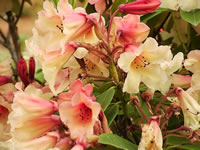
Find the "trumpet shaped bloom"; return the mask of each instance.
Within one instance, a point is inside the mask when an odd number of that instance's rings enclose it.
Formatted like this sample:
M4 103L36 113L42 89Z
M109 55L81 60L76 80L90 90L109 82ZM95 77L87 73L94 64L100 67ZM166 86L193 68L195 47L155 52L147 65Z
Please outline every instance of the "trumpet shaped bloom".
M56 80L58 80L59 76L59 72L62 68L67 62L76 50L77 46L74 42L71 42L67 44L66 43L65 48L63 52L62 51L61 47L60 49L56 51L52 51L47 53L44 52L39 55L38 58L42 66L43 74L44 72L44 77L49 84L49 86L54 95L57 95L60 91L64 90L68 84L62 84L66 86L62 86L62 88L59 88L58 92L55 88ZM28 43L31 44L27 46L31 47L29 48L34 47L33 42L32 44ZM68 78L67 77L64 81L64 82L68 82Z
M140 15L154 12L158 7L159 9L159 7L161 3L161 1L159 0L136 0L136 1L125 4L121 4L119 7L119 11L122 13L126 13L131 14Z
M92 85L88 84L89 85L84 86L80 80L75 80L70 86L69 91L65 96L65 98L59 106L59 112L62 120L65 125L69 128L71 137L73 139L82 138L91 136L95 133L94 132L93 128L100 112L101 108L100 104L94 101L94 97L91 97L92 89L93 91Z
M169 86L165 89L161 89L160 84L163 83L163 84L167 82L170 73L171 74L174 70L175 72L174 66L176 66L176 63L171 64L168 69L163 67L161 67L161 63L165 62L166 61L170 63L172 56L172 54L169 46L158 46L157 41L152 38L148 38L139 48L131 52L132 51L122 53L119 58L118 63L119 67L124 71L128 73L124 83L123 90L124 92L133 93L138 93L139 91L139 85L141 81L154 91L155 90L161 90L164 94L164 91L168 90ZM180 64L180 62L174 61Z
M116 37L117 42L119 42L124 45L127 44L132 44L135 46L139 46L141 42L145 40L146 39L148 35L150 30L148 26L145 24L140 22L140 17L137 15L129 15L131 14L124 16L123 18L121 17L114 17L113 21L113 25L114 27L112 28L114 33L113 32L113 36L117 36Z
M182 89L181 88L177 88L176 94L178 98L179 102L179 104L183 112L184 118L184 125L189 127L193 130L196 130L200 128L200 116L199 118L200 112L199 113L200 107L200 105L196 99L195 99L190 95Z
M57 103L53 101L40 98L47 96L39 89L38 89L31 85L30 85L24 90L26 91L19 91L15 93L14 101L12 105L12 110L13 110L9 115L8 123L9 122L11 126L11 133L14 139L14 140L23 141L33 140L34 139L44 135L47 132L58 125L60 122L59 116L53 115L52 115L58 108Z
M148 124L143 124L142 127L142 135L141 140L138 147L138 150L162 150L163 140L162 134L159 126L160 122L160 116L154 116L150 118Z

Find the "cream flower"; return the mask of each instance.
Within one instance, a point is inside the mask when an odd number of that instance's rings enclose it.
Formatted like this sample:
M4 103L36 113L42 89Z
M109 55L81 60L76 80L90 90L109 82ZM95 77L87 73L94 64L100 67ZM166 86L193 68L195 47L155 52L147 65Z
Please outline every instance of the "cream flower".
M198 0L189 0L191 1L185 0L162 0L162 3L160 7L167 8L174 10L176 10L176 12L179 8L179 6L182 10L186 11L190 11L194 9L199 9L200 7L200 1Z
M156 90L160 90L164 93L169 87L169 86L165 89L161 89L160 84L165 84L168 80L169 74L177 69L175 65L176 65L177 60L181 60L178 58L171 62L172 54L169 46L158 46L158 44L155 39L151 38L148 38L138 49L138 50L131 52L125 52L121 54L119 59L118 62L119 67L124 71L127 72L127 76L124 83L123 90L124 92L133 93L138 93L139 91L139 86L140 82L142 82L147 85L149 89ZM166 64L167 61L167 65L164 65L166 67L161 67L161 63L165 63Z
M187 59L186 59L184 64L185 68L192 72L193 73L195 73L192 76L191 87L192 85L193 89L198 90L200 90L200 82L198 82L200 79L200 69L199 71L200 65L200 50L194 50L190 52L189 52L187 56Z
M193 130L196 130L200 128L200 105L196 99L195 99L182 89L180 88L178 88L176 94L178 98L179 102L179 104L183 112L184 118L184 125L189 127Z
M147 124L143 124L142 127L142 135L141 140L138 147L138 150L162 150L163 140L162 134L159 126L160 120L160 116L154 116L149 119L149 123Z

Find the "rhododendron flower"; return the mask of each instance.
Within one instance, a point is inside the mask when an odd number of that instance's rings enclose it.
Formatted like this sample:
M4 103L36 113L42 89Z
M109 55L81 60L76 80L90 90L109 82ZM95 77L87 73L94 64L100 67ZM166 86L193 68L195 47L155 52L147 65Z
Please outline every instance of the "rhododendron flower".
M127 15L122 18L123 17L114 17L113 22L113 26L112 30L113 34L112 36L116 37L116 41L119 42L124 45L127 44L132 44L135 46L139 46L141 42L145 40L146 39L148 35L150 30L148 26L146 24L142 23L140 23L140 17L136 15Z
M200 109L200 105L196 99L195 99L182 89L181 88L177 88L176 94L178 98L179 102L179 104L183 112L184 118L184 125L189 127L193 130L196 130L200 128L200 116L199 118L200 112L199 113Z
M59 94L57 93L67 88L64 86L60 87L58 91L57 92L55 88L56 80L60 80L58 78L59 72L62 68L67 62L76 50L77 46L74 42L71 42L67 44L66 43L64 52L62 52L61 47L59 50L53 51L46 53L41 53L38 57L40 64L41 62L43 73L44 73L44 77L48 83L50 88L54 94L55 95ZM36 48L35 46L29 43L28 45L30 49L32 48ZM64 82L68 82L67 79L65 79ZM66 85L68 84L63 84Z
M95 8L98 13L103 14L104 10L106 9L106 5L105 0L91 0L87 1L92 5L95 5Z
M80 80L75 80L70 86L69 91L65 96L65 100L60 104L59 108L59 112L62 120L65 125L69 128L71 137L73 139L88 137L93 135L94 133L93 128L96 121L100 112L101 108L100 104L94 101L94 97L91 97L92 89L93 91L92 85L88 84L85 87Z
M196 90L200 90L200 82L196 82L199 81L200 77L200 69L199 71L200 65L200 50L194 50L190 52L189 52L187 56L187 60L186 58L184 65L186 69L194 73L192 76L191 86Z
M138 147L138 150L162 150L163 140L162 134L159 126L160 122L160 116L154 116L149 119L148 124L143 124L142 127L142 135L141 140Z
M159 9L160 3L161 5L161 1L159 0L136 0L136 1L125 4L121 4L119 7L119 11L122 13L134 14L139 15L150 13L154 12L158 7Z
M47 132L57 126L60 122L59 116L53 114L58 108L57 103L53 101L44 99L42 98L46 96L45 93L43 96L42 90L38 89L31 85L30 85L24 90L26 91L19 91L15 93L14 101L12 105L12 110L13 110L9 115L9 122L11 126L11 133L14 140L23 141L33 140L34 139L44 135Z
M124 84L123 89L124 92L133 93L138 93L139 91L139 85L141 81L145 84L147 85L147 87L153 90L160 90L164 93L169 87L170 86L162 87L164 89L161 89L160 84L163 83L163 84L167 82L169 75L174 70L173 66L177 65L173 63L170 65L172 54L169 46L158 46L157 41L152 38L148 38L138 49L138 50L131 52L125 52L121 54L119 59L118 62L119 67L124 71L128 73ZM168 61L169 70L166 68L161 67L161 63L167 61Z
M176 71L182 67L182 63L184 58L183 53L180 52L178 53L174 56L174 59L172 53L169 56L166 61L161 62L161 64L160 64L162 69L164 69L166 74L168 78L166 82L161 82L160 84L160 88L159 90L163 93L167 93L167 92L169 89L173 80L172 74Z

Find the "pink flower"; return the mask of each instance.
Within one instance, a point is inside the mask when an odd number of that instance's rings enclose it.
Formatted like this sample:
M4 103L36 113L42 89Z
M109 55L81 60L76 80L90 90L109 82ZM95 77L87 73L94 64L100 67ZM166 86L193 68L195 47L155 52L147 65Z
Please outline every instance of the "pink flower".
M101 108L100 104L94 101L94 97L91 97L92 89L93 91L92 85L88 84L85 87L80 80L75 80L71 85L69 89L69 92L64 96L66 96L65 100L61 100L64 101L60 104L59 108L59 112L61 117L61 119L65 125L69 128L72 140L73 139L92 136L94 133L93 127L94 127L96 120L98 120L98 116L100 112Z
M60 122L60 120L59 116L53 114L58 108L57 103L53 101L45 99L43 98L48 97L48 96L39 89L38 89L31 85L30 85L24 90L26 91L21 91L15 92L15 95L12 106L12 111L9 115L8 123L9 122L11 126L11 133L14 139L14 140L23 141L33 140L34 139L44 135L47 132L51 130L57 126Z
M154 12L159 6L160 6L161 2L160 0L136 0L136 1L125 4L121 4L119 7L119 11L122 13L126 13L131 14L140 15Z
M143 40L144 41L147 37L148 35L150 30L148 26L145 24L140 22L140 17L137 15L127 15L122 18L123 17L115 17L113 21L114 26L113 29L114 29L113 34L116 36L116 40L122 44L124 45L127 44L132 44L135 46L139 46Z

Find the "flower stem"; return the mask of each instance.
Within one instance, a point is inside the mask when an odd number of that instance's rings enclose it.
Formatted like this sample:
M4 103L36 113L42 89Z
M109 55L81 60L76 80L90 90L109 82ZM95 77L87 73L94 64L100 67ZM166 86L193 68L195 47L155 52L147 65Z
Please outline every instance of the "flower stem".
M107 38L109 50L110 50L110 36L112 25L113 20L115 16L119 11L119 9L117 9L112 15L110 19L108 30L108 34Z
M147 122L148 122L148 118L143 110L139 104L139 100L137 96L131 96L130 98L130 102L131 104L135 104L140 111L146 121Z
M173 89L166 94L156 106L155 111L155 115L157 113L159 109L161 104L167 99L167 97L176 91L176 88Z

